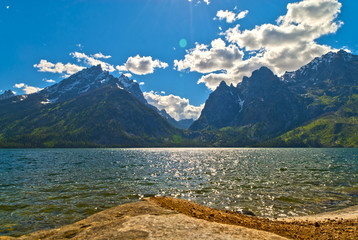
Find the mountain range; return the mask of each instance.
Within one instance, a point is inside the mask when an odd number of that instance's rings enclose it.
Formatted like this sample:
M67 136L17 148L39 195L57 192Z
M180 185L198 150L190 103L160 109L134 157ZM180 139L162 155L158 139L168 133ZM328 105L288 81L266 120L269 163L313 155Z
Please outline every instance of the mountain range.
M173 126L159 114L157 109L148 105L137 83L124 76L117 78L102 70L100 66L95 66L77 73L64 80L37 93L10 97L0 102L0 146L29 147L81 147L85 146L94 147L112 146L118 147L148 146L165 144L171 136L181 132Z
M357 129L358 121L357 115L358 87L358 56L342 51L331 52L313 60L308 64L293 72L287 72L281 77L276 76L270 69L263 67L253 72L250 77L245 77L237 86L229 85L223 82L211 93L199 118L195 121L189 119L178 122L163 110L159 110L147 103L138 84L123 75L117 78L102 70L99 65L83 70L56 84L33 94L25 95L16 95L10 91L5 91L0 97L0 147L132 147L167 146L228 146L237 147L241 146L290 147L358 147Z
M228 86L223 81L219 86L209 97L199 119L189 128L194 131L204 131L208 136L207 144L221 146L286 146L338 147L342 146L349 147L358 146L358 139L356 135L358 129L357 120L358 80L358 57L342 50L336 53L331 52L315 59L295 72L287 72L280 78L276 76L268 68L263 67L253 72L251 77L244 77L242 82L235 86Z

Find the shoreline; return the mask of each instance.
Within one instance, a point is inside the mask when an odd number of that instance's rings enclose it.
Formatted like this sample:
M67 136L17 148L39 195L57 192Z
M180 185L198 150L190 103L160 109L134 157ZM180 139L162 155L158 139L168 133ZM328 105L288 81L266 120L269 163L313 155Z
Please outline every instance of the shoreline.
M78 222L55 229L37 231L17 238L5 236L0 236L0 240L21 239L139 239L237 239L353 239L358 239L358 206L351 207L336 211L301 217L272 219L243 215L236 212L215 209L182 199L167 197L150 197L136 202L120 205L95 214Z

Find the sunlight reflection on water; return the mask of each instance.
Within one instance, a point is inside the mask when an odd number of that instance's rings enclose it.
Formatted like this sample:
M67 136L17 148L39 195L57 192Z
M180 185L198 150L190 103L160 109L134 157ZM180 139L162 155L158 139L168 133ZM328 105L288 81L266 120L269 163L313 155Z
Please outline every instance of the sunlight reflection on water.
M6 150L2 149L0 157L0 235L19 235L38 229L50 228L74 222L104 209L123 203L154 195L179 197L217 208L233 210L248 209L260 216L269 217L279 217L303 215L337 209L358 204L358 149L352 149L66 149Z

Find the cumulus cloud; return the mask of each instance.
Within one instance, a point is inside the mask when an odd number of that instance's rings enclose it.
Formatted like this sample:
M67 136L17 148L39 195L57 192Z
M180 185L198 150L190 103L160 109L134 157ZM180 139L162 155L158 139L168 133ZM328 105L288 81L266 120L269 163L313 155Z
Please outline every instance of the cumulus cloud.
M185 98L181 98L181 97L170 94L171 95L160 95L153 91L148 92L143 92L144 96L148 103L156 107L160 110L164 110L173 118L178 121L184 119L192 119L196 120L200 115L201 111L203 108L204 104L200 106L196 106L190 105L189 100Z
M249 11L247 10L243 11L242 11L237 14L236 19L239 19L237 20L245 18Z
M197 63L206 63L209 61L207 57L208 52L215 51L215 47L207 48L203 47L188 51L183 61L174 60L178 70L188 69L202 73L209 73L200 78L198 83L204 83L208 88L215 89L218 84L222 81L236 84L240 82L244 76L250 76L252 72L262 66L267 66L276 74L280 75L287 71L293 71L308 63L314 58L333 50L330 46L319 44L315 41L320 37L325 35L335 33L343 23L336 20L342 5L338 0L304 0L300 2L288 4L286 15L278 17L276 24L264 24L257 26L253 29L241 30L239 25L229 29L225 32L220 34L229 42L230 46L234 45L240 53L243 51L248 55L244 58L233 59L230 66L223 66L220 60L205 71L202 70ZM217 74L215 70L222 70ZM195 56L195 61L191 60Z
M127 73L123 74L123 75L129 78L133 77L132 76L132 74L130 73Z
M208 73L221 70L227 69L233 67L235 62L243 60L244 52L240 51L238 47L232 44L226 47L226 43L222 39L219 38L212 41L210 50L208 45L200 44L196 44L196 48L188 50L184 60L174 60L174 65L178 71L187 69L198 72L203 73Z
M217 13L215 18L213 19L215 20L217 19L222 20L226 20L227 23L231 23L237 20L245 18L248 13L248 10L242 11L237 14L231 11L227 10L219 10Z
M65 64L61 63L62 62L55 63L55 64L42 59L39 64L32 65L36 68L38 68L38 71L43 72L59 73L61 74L63 73L67 75L71 75L78 72L85 68L86 67L77 66L79 65L69 63Z
M115 70L114 66L106 62L100 60L97 58L109 58L112 56L105 56L101 53L98 53L92 56L89 56L84 53L74 52L69 54L71 55L79 62L83 61L84 63L88 65L93 66L101 65L102 69L110 72L114 72Z
M27 84L21 83L17 83L19 84L15 84L14 87L15 88L22 89L26 94L30 94L35 93L43 89L41 88L36 87L25 85Z
M116 66L117 71L129 71L134 74L139 75L143 75L150 74L154 72L155 68L162 68L164 69L168 67L168 63L162 62L157 59L153 60L151 56L144 56L142 57L138 55L134 57L129 57L127 61L124 65L120 66Z
M128 72L123 74L128 77L132 77L132 73L139 75L144 75L153 73L156 68L167 68L168 64L157 59L153 60L151 56L146 56L142 57L138 55L134 57L129 57L124 65L118 65L115 67L107 62L99 59L108 59L112 57L109 55L105 55L100 52L92 55L88 55L84 53L77 52L73 52L69 55L76 59L79 65L70 63L64 64L60 62L56 63L52 63L46 60L42 59L39 64L32 65L36 68L41 72L47 72L64 74L64 77L67 77L80 71L87 67L100 65L102 69L111 72L118 70L120 74L123 72Z
M109 55L105 55L100 52L98 53L97 53L93 55L92 56L97 59L98 59L102 58L107 59L112 57Z
M42 80L48 83L55 83L56 81L52 79L44 79Z

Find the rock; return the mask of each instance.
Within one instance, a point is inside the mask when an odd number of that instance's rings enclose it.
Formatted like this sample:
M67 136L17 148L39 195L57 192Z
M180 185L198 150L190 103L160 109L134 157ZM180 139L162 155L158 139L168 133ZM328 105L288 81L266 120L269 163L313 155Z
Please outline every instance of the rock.
M149 199L148 200L125 204L100 212L76 223L51 230L40 231L18 238L27 240L38 239L89 239L93 240L100 239L184 239L203 239L207 240L214 239L220 239L224 240L229 239L287 239L272 233L239 226L237 226L207 221L195 218L161 207ZM9 240L13 238L0 237L0 239Z
M241 210L235 212L237 212L237 213L250 216L256 216L252 211L244 209Z

